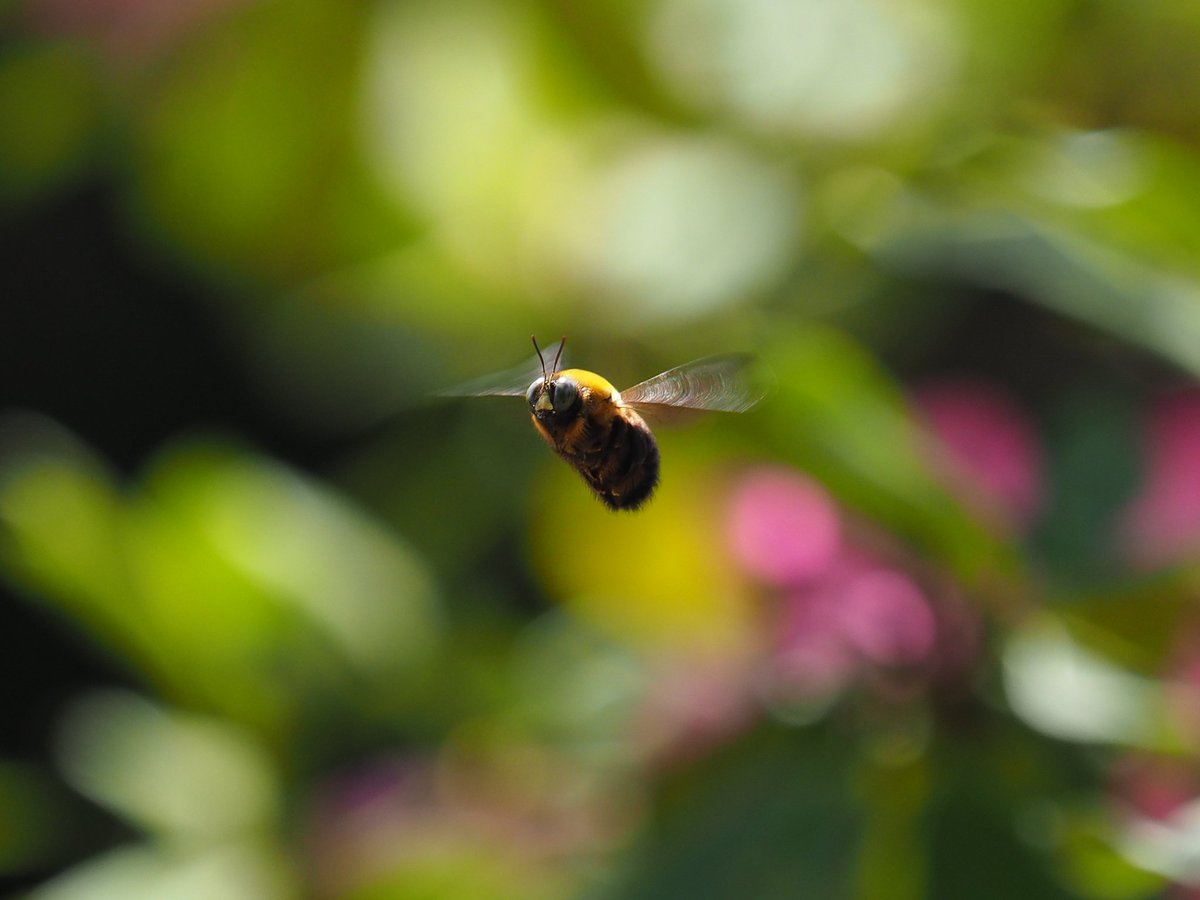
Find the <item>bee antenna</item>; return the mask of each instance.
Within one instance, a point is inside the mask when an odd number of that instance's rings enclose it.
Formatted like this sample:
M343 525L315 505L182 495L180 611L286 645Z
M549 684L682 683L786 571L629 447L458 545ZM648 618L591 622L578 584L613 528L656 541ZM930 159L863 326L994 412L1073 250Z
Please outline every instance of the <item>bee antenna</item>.
M536 336L531 334L531 340L540 361L542 370L543 378L547 379L548 377L543 356L536 340Z
M561 358L565 345L566 337L564 334L560 342L554 361L551 374L558 370L558 365Z

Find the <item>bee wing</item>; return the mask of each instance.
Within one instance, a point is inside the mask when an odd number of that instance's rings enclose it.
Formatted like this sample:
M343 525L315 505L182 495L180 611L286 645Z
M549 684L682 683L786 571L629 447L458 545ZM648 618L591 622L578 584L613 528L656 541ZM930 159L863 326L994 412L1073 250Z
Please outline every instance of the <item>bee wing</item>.
M642 415L660 422L685 418L691 413L703 411L744 412L753 407L765 393L753 370L754 357L749 354L729 354L696 360L664 372L621 392L622 401Z
M516 396L523 397L533 381L542 375L542 367L540 361L535 356L532 360L510 369L473 379L448 389L437 392L437 396L450 397L495 396ZM557 355L562 342L560 341L541 350L548 361ZM564 365L560 361L560 369Z

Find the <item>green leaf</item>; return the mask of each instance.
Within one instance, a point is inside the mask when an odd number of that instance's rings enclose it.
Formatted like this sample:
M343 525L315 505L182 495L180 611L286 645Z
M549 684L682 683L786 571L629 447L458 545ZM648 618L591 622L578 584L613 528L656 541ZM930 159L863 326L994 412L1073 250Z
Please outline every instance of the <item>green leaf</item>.
M629 900L653 900L670 897L741 900L749 897L764 900L804 897L836 898L852 896L853 865L862 831L862 816L852 802L851 783L852 757L839 742L843 736L764 730L684 774L666 795L634 850L634 861L607 896Z

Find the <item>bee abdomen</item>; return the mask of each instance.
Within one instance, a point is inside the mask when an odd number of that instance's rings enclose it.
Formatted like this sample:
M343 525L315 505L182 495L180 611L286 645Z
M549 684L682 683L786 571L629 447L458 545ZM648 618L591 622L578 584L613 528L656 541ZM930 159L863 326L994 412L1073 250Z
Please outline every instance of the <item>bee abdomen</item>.
M657 442L649 429L636 413L624 410L615 416L600 457L600 463L593 471L594 477L589 479L603 502L612 509L637 509L649 499L659 481L660 460Z

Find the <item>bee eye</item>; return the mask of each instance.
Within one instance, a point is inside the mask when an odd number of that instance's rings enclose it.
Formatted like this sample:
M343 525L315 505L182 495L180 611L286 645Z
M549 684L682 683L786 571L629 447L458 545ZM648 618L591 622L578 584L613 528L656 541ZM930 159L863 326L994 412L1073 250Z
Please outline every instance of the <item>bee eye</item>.
M561 378L551 384L552 401L555 412L560 413L568 411L575 405L579 397L579 389L575 382L567 378Z
M532 407L536 401L539 392L539 388L543 385L543 380L539 378L534 381L527 390L526 397L528 404Z

